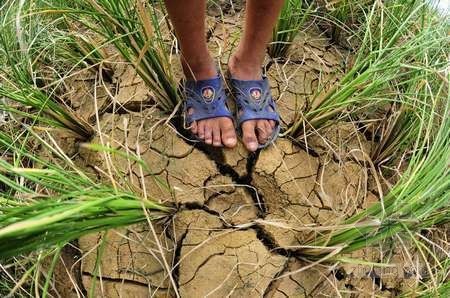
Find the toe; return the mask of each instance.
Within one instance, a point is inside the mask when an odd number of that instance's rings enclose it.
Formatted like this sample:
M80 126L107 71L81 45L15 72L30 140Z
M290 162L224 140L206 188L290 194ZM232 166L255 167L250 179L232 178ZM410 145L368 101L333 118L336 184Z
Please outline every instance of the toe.
M270 121L266 121L264 122L267 136L269 139L272 136L273 132L273 128L270 123Z
M192 122L190 129L192 134L197 135L198 131L198 126L196 121Z
M264 120L258 120L256 124L256 127L258 140L260 144L264 144L267 140L268 138L267 129L265 123L268 121Z
M244 144L249 151L253 152L257 150L258 146L258 141L255 133L255 129L256 121L248 120L250 121L245 121L242 125L243 140Z
M198 126L197 129L197 134L199 139L204 139L205 137L205 121L199 121L197 125Z
M208 144L212 144L213 139L212 138L212 124L210 119L204 121L205 123L205 143Z
M220 126L222 143L227 147L232 148L237 144L237 140L233 123L231 119L226 117L227 118L221 118L220 121Z
M222 145L221 138L221 134L220 129L219 122L216 118L215 120L212 124L212 132L213 146L217 147L221 147Z
M269 120L269 123L273 130L274 127L275 129L276 123L274 120Z

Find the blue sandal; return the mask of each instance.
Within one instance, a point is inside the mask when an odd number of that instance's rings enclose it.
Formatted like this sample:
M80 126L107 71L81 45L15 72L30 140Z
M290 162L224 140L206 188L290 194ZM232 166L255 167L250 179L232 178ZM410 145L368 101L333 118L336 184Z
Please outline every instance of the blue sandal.
M268 146L276 140L280 131L280 117L275 103L271 94L269 83L267 77L263 77L263 80L239 80L232 78L229 79L231 85L233 94L236 100L237 108L237 121L238 133L242 138L242 131L241 127L243 122L250 120L262 119L275 121L276 125L271 136L265 144L259 144L258 149L264 148Z
M184 85L185 98L186 98L184 107L185 123L185 127L190 127L194 121L197 121L205 119L220 117L228 117L233 119L232 113L231 113L226 104L226 96L222 79L219 75L216 77L211 79L194 81L195 80L187 80ZM192 108L193 112L190 116L188 112ZM197 138L197 140L202 141L201 139Z

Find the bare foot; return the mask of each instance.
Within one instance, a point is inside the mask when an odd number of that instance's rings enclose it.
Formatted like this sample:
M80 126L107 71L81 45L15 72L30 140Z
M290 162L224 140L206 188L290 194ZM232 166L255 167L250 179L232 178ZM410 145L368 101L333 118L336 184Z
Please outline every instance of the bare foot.
M217 147L226 146L224 147L232 148L236 146L237 142L233 121L227 117L218 117L196 121L192 123L190 128L192 133L207 144ZM204 80L213 77L217 75L217 71L212 60L204 64L196 62L195 67L188 67L184 65L184 71L187 77L190 79ZM194 109L192 108L187 111L191 116L194 112Z
M205 143L216 147L220 147L225 146L229 148L235 147L237 143L237 140L233 123L231 119L227 117L216 117L218 118L213 118L196 121L193 122L191 126L191 132L195 135L200 139L204 140ZM193 113L193 109L189 109L188 113Z
M259 119L257 120L249 120L242 123L243 142L247 149L252 152L256 151L259 145L265 144L271 136L276 125L276 121L270 120ZM239 58L235 55L230 58L229 65L229 70L233 78L241 80L261 80L262 78L261 68L259 64L253 63L246 63L245 60Z

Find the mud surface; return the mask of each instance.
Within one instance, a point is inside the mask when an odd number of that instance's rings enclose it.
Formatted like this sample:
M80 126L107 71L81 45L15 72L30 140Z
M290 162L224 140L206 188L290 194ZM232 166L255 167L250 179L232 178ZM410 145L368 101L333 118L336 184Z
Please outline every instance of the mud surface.
M324 126L321 131L308 137L306 142L297 143L282 137L271 147L255 154L249 154L240 143L234 150L208 148L182 135L182 129L155 108L151 93L129 64L118 63L113 66L114 73L112 82L103 82L90 75L74 76L67 84L66 99L79 115L94 124L98 132L91 142L116 149L127 154L104 154L82 146L73 154L74 161L102 179L110 179L130 187L136 192L160 202L174 205L179 211L164 222L145 223L80 238L72 251L66 252L65 266L59 265L60 271L70 274L71 283L60 279L58 283L68 297L93 291L96 296L113 297L192 297L306 297L336 296L340 293L346 296L392 296L417 286L419 273L425 268L408 266L421 258L414 250L405 255L406 248L367 248L347 256L369 263L390 262L395 265L394 271L378 270L375 266L348 263L331 260L323 264L314 264L302 258L301 249L307 243L352 215L378 201L378 191L368 159L373 146L350 120ZM273 94L278 100L283 126L290 125L320 88L330 89L345 72L350 53L332 43L316 28L312 26L299 35L286 62L268 63L267 74L271 82ZM224 67L240 36L242 7L229 5L227 1L219 1L223 14L212 6L208 20L208 35L210 48Z

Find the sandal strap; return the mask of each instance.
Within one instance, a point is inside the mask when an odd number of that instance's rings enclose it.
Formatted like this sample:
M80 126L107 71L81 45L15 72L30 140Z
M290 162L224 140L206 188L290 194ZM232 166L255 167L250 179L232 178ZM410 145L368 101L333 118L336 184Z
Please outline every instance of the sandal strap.
M214 78L203 80L189 80L185 82L184 87L185 98L186 98L184 107L185 119L185 123L188 127L195 121L212 118L221 117L227 117L232 118L232 115L226 104L226 95L223 86L222 77L218 76ZM193 111L191 115L187 112L192 107Z
M238 112L237 113L237 121L239 126L244 122L248 120L264 119L269 120L274 120L279 126L280 119L276 104L271 94L270 87L267 77L263 77L263 80L239 80L232 78L230 80L236 100Z

